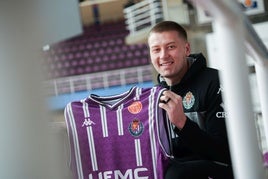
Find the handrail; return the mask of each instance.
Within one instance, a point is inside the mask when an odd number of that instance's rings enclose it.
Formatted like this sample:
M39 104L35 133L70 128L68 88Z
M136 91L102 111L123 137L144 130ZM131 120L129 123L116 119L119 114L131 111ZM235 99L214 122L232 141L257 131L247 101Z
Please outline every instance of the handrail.
M268 65L268 51L262 40L260 38L253 27L247 16L242 12L241 8L237 2L236 1L228 3L228 1L212 0L189 0L193 5L201 7L203 9L210 14L213 18L221 21L225 21L225 23L229 23L234 21L235 18L242 18L245 32L245 39L248 46L246 46L249 51L252 55L256 57L256 55L260 58L254 58L254 61L255 59L257 63L260 63L264 65Z
M243 18L245 27L247 31L246 36L247 48L253 57L255 57L256 62L262 65L264 65L268 67L268 51L265 45L256 32L246 16L244 14ZM262 59L264 60L259 60Z

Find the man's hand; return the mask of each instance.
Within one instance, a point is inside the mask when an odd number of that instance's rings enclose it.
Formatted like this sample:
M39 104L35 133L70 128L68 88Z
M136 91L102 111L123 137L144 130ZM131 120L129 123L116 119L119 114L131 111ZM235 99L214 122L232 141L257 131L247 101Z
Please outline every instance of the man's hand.
M167 90L168 91L164 91L162 97L161 95L160 100L159 107L163 109L167 112L169 119L173 125L174 124L177 128L181 129L183 128L186 122L186 118L187 119L184 113L182 103L182 97L178 95L171 91Z

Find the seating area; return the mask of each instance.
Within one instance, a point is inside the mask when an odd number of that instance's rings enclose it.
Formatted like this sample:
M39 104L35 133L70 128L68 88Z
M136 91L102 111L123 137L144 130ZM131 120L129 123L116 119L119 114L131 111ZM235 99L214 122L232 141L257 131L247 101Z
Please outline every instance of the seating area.
M152 71L149 60L147 44L139 44L127 45L125 42L125 38L129 32L126 28L124 20L97 25L92 25L84 28L83 34L52 45L44 49L44 61L43 63L44 73L46 80L44 83L48 96L56 96L61 94L72 93L80 91L90 90L102 88L108 88L112 86L120 86L130 84L140 83L152 81Z
M70 76L87 74L118 69L140 66L149 64L148 57L148 51L145 44L125 45L125 38L128 33L125 26L124 21L119 21L98 25L92 25L88 27L84 27L84 33L78 36L56 44L51 45L49 49L44 52L45 56L44 61L44 68L47 79L53 79Z

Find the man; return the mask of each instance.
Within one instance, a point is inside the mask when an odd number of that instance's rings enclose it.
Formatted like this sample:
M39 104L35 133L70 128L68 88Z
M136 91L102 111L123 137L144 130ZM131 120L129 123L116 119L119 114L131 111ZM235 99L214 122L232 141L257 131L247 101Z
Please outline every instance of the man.
M219 79L217 70L206 67L206 60L202 54L190 54L190 45L187 39L187 34L184 28L175 22L169 21L163 21L154 26L149 33L148 40L151 61L154 67L159 74L158 79L161 86L170 89L163 93L159 107L163 108L167 113L168 117L174 128L173 148L174 158L170 163L170 166L166 173L165 179L206 179L211 178L215 179L222 178L226 179L233 178L229 148L225 123L224 115L217 115L223 113L221 93Z

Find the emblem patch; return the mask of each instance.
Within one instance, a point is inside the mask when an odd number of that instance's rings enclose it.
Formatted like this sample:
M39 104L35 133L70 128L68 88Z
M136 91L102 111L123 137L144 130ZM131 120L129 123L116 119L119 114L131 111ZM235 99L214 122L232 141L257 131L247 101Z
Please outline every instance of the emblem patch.
M134 101L129 107L128 105L128 110L130 113L135 114L139 113L142 109L142 103L139 101Z
M183 99L183 105L185 109L189 109L193 107L191 106L193 106L195 102L195 98L193 94L191 93L193 92L188 91L190 92L187 92Z
M129 124L128 129L129 131L132 136L137 137L141 135L143 133L144 127L141 121L137 119L135 119Z

